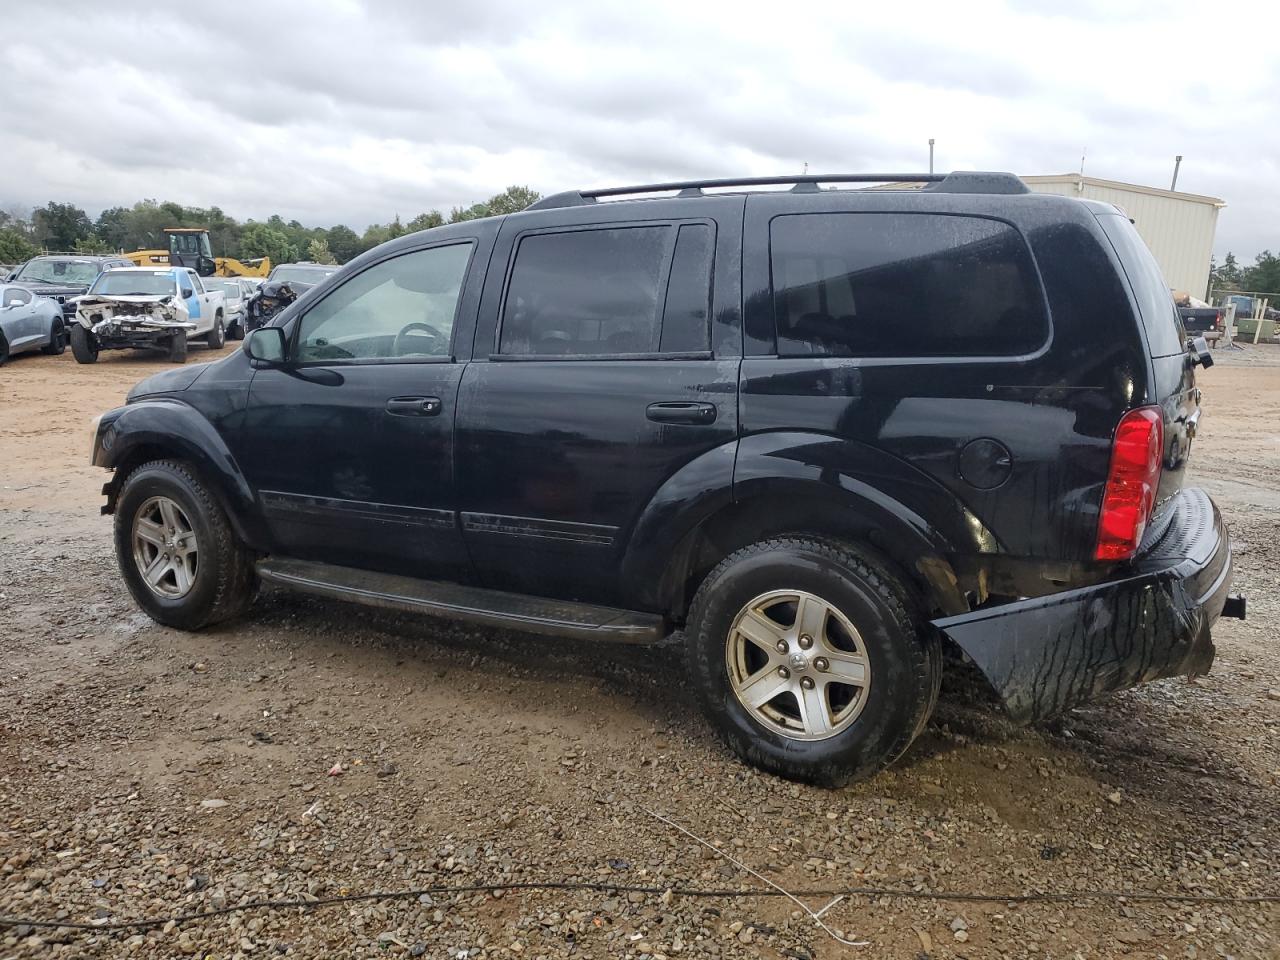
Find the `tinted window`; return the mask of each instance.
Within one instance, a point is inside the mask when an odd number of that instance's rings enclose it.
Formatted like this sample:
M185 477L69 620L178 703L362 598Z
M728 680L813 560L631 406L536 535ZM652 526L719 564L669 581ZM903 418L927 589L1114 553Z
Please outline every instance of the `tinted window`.
M1130 221L1121 215L1102 214L1098 219L1113 246L1130 283L1147 335L1151 356L1165 356L1179 354L1184 350L1185 333L1170 290L1155 259Z
M343 281L301 318L297 358L302 361L411 358L449 355L456 310L472 247L465 243L407 253L377 264Z
M580 356L658 352L660 345L660 283L673 230L669 225L589 230L527 236L520 241L505 301L499 349L503 354Z
M888 356L971 356L1024 354L1040 348L1048 337L1047 323L1039 281L1022 237L1009 225L981 218L924 214L794 214L774 219L771 226L771 261L779 355Z
M710 293L714 251L714 237L712 227L706 224L686 224L679 229L667 290L662 326L660 348L663 353L701 352L709 350Z

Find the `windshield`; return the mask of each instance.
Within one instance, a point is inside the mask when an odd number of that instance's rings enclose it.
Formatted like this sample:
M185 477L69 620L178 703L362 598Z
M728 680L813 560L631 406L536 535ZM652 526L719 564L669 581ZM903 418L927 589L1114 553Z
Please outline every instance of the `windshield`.
M99 273L99 265L93 261L58 259L34 259L25 264L21 269L16 279L21 281L84 285L92 283Z
M228 298L235 299L240 299L242 289L239 283L234 280L220 280L212 278L204 278L204 286L208 291L221 290Z
M274 281L293 281L310 284L316 284L336 271L337 268L290 266L281 266L272 271L270 279Z
M102 275L89 292L93 294L112 296L142 295L147 296L166 296L175 294L175 283L172 273L165 272L108 271Z

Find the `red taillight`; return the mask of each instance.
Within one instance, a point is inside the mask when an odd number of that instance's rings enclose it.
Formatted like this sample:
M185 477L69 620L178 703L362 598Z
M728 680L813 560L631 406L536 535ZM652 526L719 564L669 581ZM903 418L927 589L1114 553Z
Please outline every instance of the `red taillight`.
M1220 311L1215 315L1214 325L1214 329L1217 330L1221 328L1221 323L1222 315Z
M1099 518L1095 559L1102 561L1117 561L1131 558L1136 552L1151 514L1160 477L1163 445L1163 418L1158 407L1143 407L1129 411L1121 420L1114 434L1111 462Z

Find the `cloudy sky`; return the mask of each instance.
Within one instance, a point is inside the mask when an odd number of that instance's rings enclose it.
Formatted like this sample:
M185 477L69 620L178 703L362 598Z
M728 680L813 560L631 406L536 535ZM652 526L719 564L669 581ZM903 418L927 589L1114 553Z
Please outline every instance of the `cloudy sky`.
M1179 189L1225 199L1216 247L1249 261L1263 247L1280 250L1280 63L1252 42L1275 39L1280 16L1273 3L1165 3L1101 0L916 3L700 3L437 0L346 0L133 4L59 0L7 5L0 70L0 207L7 209L66 199L90 211L147 197L222 208L238 218L295 217L308 225L365 224L473 202L518 182L542 191L660 179L814 171L921 170L927 166L927 139L937 138L937 169L1000 169L1031 175L1075 171L1087 146L1086 174L1168 187L1175 154L1184 154Z

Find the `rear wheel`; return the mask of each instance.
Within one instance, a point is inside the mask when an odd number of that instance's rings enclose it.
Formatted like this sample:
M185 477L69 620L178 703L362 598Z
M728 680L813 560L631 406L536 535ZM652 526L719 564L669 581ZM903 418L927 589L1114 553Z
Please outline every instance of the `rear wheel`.
M174 332L169 340L168 351L168 358L170 362L177 363L185 363L187 356L188 349L187 334L186 330L181 329Z
M55 318L52 325L49 344L43 348L43 352L48 355L60 355L65 352L67 341L65 325L61 318Z
M228 327L226 333L227 339L237 341L243 340L245 336L245 332L242 320L237 320Z
M835 787L872 775L899 758L923 728L934 706L940 681L941 643L916 610L910 591L881 563L851 545L795 535L749 545L726 558L704 581L692 604L687 631L689 663L706 714L735 751L749 763L788 778Z
M210 350L219 350L223 348L226 338L226 334L222 314L218 313L215 318L213 329L206 336L206 343Z
M256 588L251 556L236 538L225 512L201 477L186 463L175 461L154 461L138 468L124 481L115 512L114 536L117 559L127 586L138 605L157 622L190 631L240 614L252 601Z
M77 362L84 364L94 363L98 360L99 352L98 344L91 331L87 330L83 325L76 323L71 330L70 341L73 354Z
M0 366L3 366L8 360L10 356L8 342L2 333L0 333Z

